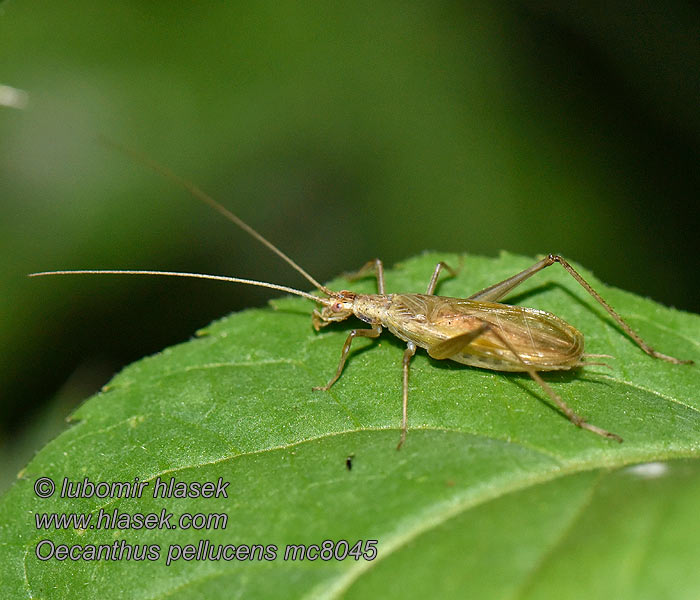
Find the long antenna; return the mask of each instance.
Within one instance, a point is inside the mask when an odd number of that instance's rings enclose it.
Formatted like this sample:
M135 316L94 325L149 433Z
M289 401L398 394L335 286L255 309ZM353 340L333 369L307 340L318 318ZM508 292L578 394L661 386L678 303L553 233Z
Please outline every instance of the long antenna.
M281 285L259 281L226 276L213 275L194 273L159 271L141 270L62 270L58 271L52 271L32 273L27 276L32 277L55 275L94 274L141 275L153 275L205 279L246 284L261 287L269 288L293 294L307 298L321 304L328 305L331 301L325 298L321 298L300 290Z
M101 135L97 138L103 144L119 151L143 163L156 172L181 186L197 199L205 203L242 229L279 256L311 283L319 290L328 295L332 295L332 291L320 283L298 264L241 219L198 187L149 157L131 148L120 144Z

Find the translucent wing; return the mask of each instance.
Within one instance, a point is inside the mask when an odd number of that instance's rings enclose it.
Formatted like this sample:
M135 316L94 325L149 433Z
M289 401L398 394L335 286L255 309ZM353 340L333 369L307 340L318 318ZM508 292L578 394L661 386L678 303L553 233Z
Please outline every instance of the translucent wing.
M533 365L539 370L567 369L578 363L583 352L583 335L566 322L552 314L534 309L496 303L426 295L396 295L389 310L393 327L389 327L397 336L425 348L434 358L447 358L466 364L500 370L523 371L523 366L492 330L497 330L513 347L525 362ZM488 329L477 333L485 323L489 325Z
M440 360L449 358L461 352L476 339L484 333L488 328L488 324L483 324L481 327L473 331L452 337L437 343L427 348L429 355L433 358Z

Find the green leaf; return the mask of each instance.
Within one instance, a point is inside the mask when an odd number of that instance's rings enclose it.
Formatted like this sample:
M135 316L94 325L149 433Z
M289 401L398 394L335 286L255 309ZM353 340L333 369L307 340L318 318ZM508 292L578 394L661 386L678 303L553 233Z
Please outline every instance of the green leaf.
M394 450L399 438L402 344L385 331L379 342L357 339L343 375L330 392L312 392L310 387L325 383L336 368L343 340L354 323L338 324L315 334L310 325L310 302L297 298L279 298L270 308L241 311L211 325L202 336L131 365L73 414L74 425L40 451L0 502L0 553L5 598L76 598L385 597L566 598L612 596L618 598L693 598L700 595L700 579L696 569L700 468L700 406L697 365L671 365L644 355L571 277L556 265L517 289L513 301L557 314L585 333L588 352L612 355L605 366L544 377L572 408L592 422L624 437L621 445L574 427L526 376L475 369L431 359L420 350L411 366L408 439L401 452ZM699 360L700 319L604 285L583 269L582 274L652 346L669 355ZM35 514L48 513L158 513L173 512L173 525L182 513L227 514L226 529L102 529L36 530ZM504 254L496 259L465 256L459 277L444 280L437 291L443 296L467 296L530 265L534 259ZM159 545L159 560L38 560L34 551L42 539L57 545ZM375 560L283 561L286 544L320 544L325 541L379 540ZM277 560L165 560L172 545L198 544L203 539L213 545L277 545ZM389 291L423 292L437 260L457 264L460 258L427 253L386 272ZM95 482L149 482L141 498L60 498L62 479ZM179 482L229 482L226 498L152 498L156 479ZM50 499L40 499L33 491L38 477L51 477L59 488ZM358 282L333 281L331 287L375 291L369 279Z

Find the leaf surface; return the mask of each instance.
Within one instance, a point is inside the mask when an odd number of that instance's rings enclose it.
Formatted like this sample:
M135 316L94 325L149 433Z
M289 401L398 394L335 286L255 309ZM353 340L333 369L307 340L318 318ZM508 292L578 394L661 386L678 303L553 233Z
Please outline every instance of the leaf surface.
M399 439L402 343L385 333L378 341L357 339L343 375L329 392L311 392L311 386L324 384L336 368L343 340L354 323L334 325L317 334L310 328L310 302L296 298L274 300L272 307L239 312L210 325L200 337L129 366L73 414L74 425L40 451L0 502L0 556L4 565L2 594L9 598L101 598L122 595L135 598L332 597L422 596L504 598L596 597L608 592L620 598L698 597L700 581L694 568L700 476L696 459L700 451L700 402L698 366L673 365L650 358L634 345L571 277L554 265L516 290L511 300L557 314L585 333L587 352L610 354L609 366L544 376L570 406L592 423L623 436L621 445L576 428L554 408L528 376L475 369L432 359L420 350L411 365L408 440L400 453L394 449ZM700 318L603 285L583 269L582 274L650 344L663 353L699 361ZM101 513L161 513L173 513L172 526L183 513L226 514L228 526L218 529L100 529L36 530L36 513L87 513L96 520ZM461 274L440 284L439 295L465 297L532 264L533 259L505 254L496 259L464 256ZM43 539L55 545L159 546L159 560L105 560L39 560L34 552ZM210 546L276 545L276 560L176 560L166 566L167 553L189 544L201 548L200 541ZM283 561L286 544L319 544L331 539L339 553L359 540L378 540L375 560ZM425 253L387 272L388 291L423 292L437 260L458 264L459 257ZM141 498L60 498L63 478L75 482L149 482ZM228 482L225 498L153 498L158 479L164 482ZM33 487L38 477L52 477L58 489L49 500L36 497ZM374 281L333 281L329 286L372 293Z

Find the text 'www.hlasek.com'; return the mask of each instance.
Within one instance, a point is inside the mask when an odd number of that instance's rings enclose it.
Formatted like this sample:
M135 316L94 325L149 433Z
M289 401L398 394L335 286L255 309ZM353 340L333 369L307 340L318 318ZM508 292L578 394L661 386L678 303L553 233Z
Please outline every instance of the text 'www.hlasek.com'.
M196 501L211 499L212 501L228 499L227 489L230 483L221 479L209 482L185 482L159 477L152 481L142 481L137 478L127 482L94 482L87 478L75 482L63 477L58 486L50 477L39 477L33 486L37 497L47 499L55 496L64 500L88 501L96 504L87 512L34 512L35 526L38 531L53 532L54 539L43 538L36 543L34 551L39 561L158 561L163 559L166 566L182 561L273 561L279 558L285 561L315 561L374 560L377 555L377 540L371 539L362 540L327 539L314 543L285 544L261 543L224 543L220 540L200 539L186 543L141 543L128 541L128 532L152 531L153 533L179 530L190 532L226 530L229 519L227 512L181 512L176 514L163 507L145 512L114 507L119 501L136 507L141 499L151 500ZM109 532L109 541L80 543L91 532Z

